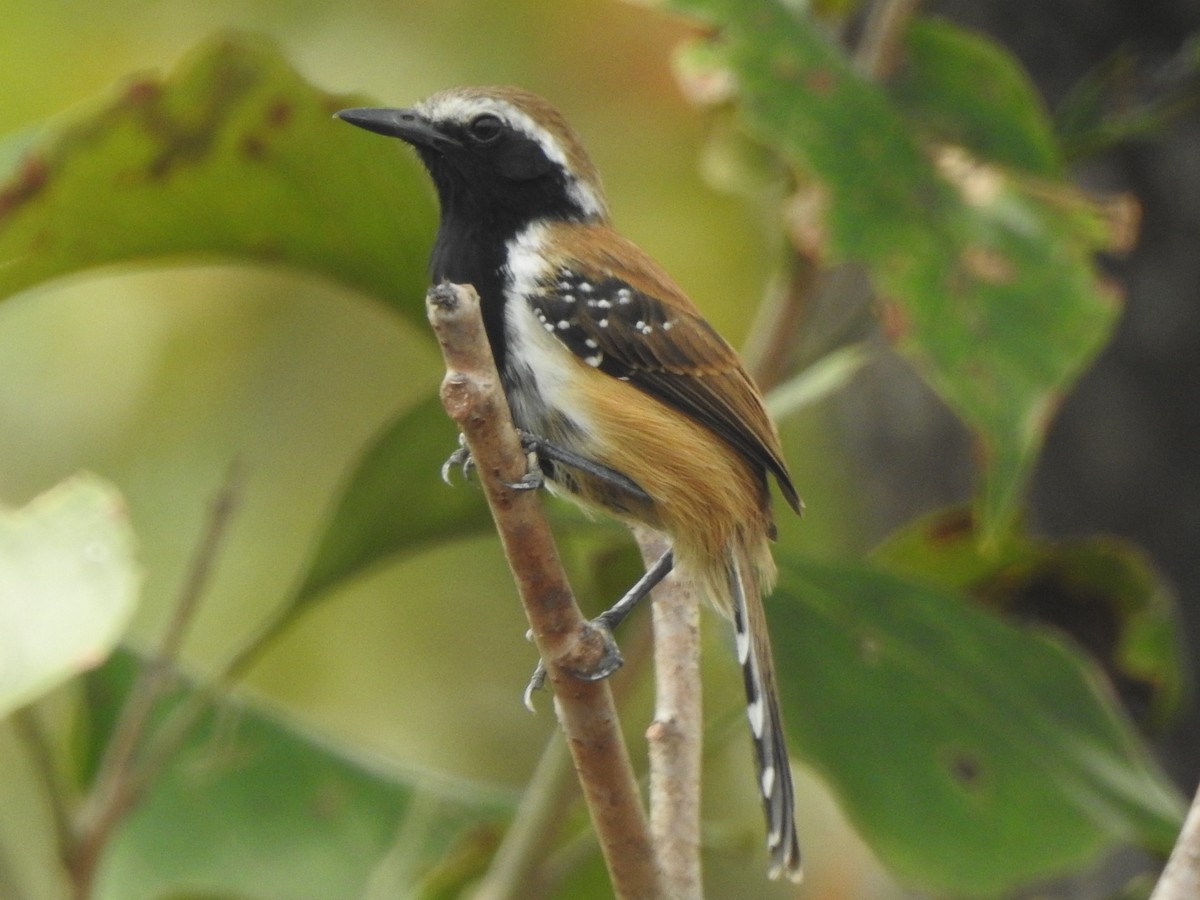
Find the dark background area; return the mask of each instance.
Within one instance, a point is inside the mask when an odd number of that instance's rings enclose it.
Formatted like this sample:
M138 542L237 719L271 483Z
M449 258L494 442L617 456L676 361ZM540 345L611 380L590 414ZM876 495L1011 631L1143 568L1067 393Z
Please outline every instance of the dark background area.
M1033 530L1051 536L1118 535L1143 547L1177 594L1184 642L1192 671L1200 643L1200 323L1200 112L1194 107L1155 132L1078 162L1073 172L1085 187L1104 193L1128 192L1138 199L1142 215L1140 237L1131 252L1102 262L1124 292L1124 310L1112 341L1069 396L1052 428L1033 483ZM1080 79L1120 51L1137 61L1127 88L1132 102L1155 95L1173 77L1190 37L1194 56L1200 39L1200 2L1185 0L1146 2L1091 0L940 0L924 8L997 39L1027 68L1054 114ZM964 500L971 476L970 443L961 425L901 363L887 360L855 383L840 402L843 420L855 432L877 537L904 522L915 510ZM1190 796L1200 775L1200 712L1192 686L1178 718L1156 741L1167 769Z

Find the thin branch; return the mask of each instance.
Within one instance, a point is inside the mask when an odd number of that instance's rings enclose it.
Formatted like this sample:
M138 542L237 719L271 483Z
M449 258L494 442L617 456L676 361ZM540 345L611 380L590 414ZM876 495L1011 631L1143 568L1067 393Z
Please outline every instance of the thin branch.
M785 271L781 273L783 281L767 291L761 304L742 354L748 370L764 394L785 379L792 367L799 335L806 321L820 268L819 261L808 251L788 246Z
M691 584L670 576L653 589L653 605L656 698L655 717L647 732L650 770L650 825L664 883L675 900L703 897L700 848L700 797L702 757L702 697L700 667L700 604ZM664 537L651 531L639 535L639 545L648 566L670 547Z
M139 766L139 759L154 710L169 686L187 629L194 620L202 596L208 585L241 490L241 473L235 463L209 508L208 516L185 580L154 655L148 660L137 678L123 707L87 799L77 818L73 845L70 854L70 869L77 897L87 897L104 849L114 830L140 798L158 768Z
M536 900L549 896L574 865L557 866L551 863L561 857L555 852L564 828L572 822L563 812L578 799L579 787L572 760L560 735L556 733L551 736L523 793L521 801L484 877L475 888L471 900ZM639 681L640 670L650 658L652 635L649 619L633 617L624 623L621 647L625 661L620 678L611 682L614 703L619 710Z
M899 67L904 36L907 26L920 4L920 0L878 0L869 10L862 39L855 54L855 63L862 74L877 81L887 80Z
M1150 896L1150 900L1193 900L1200 895L1200 788L1198 788L1180 834L1157 884Z
M70 797L59 771L51 744L33 707L25 706L15 711L10 718L13 729L23 742L51 811L55 832L57 849L63 864L67 863L73 840ZM10 896L0 889L0 897Z
M560 736L556 732L547 743L532 776L525 787L520 804L484 877L471 896L473 900L514 900L542 896L543 879L539 877L540 870L559 838L559 828L563 823L563 813L577 797L577 787L570 755Z
M515 432L483 328L477 296L472 288L445 284L432 288L427 298L427 311L445 357L447 373L442 386L442 402L462 432L476 466L549 679L554 688L556 711L570 748L617 898L663 898L655 855L628 752L624 744L608 683L581 680L570 673L595 671L607 649L598 633L583 617L574 600L535 492L511 489L526 473L528 461Z

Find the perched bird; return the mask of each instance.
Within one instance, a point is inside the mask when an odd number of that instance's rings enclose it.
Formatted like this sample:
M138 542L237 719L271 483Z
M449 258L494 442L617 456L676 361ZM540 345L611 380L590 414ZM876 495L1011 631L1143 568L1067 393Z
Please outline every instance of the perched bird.
M648 255L613 229L598 172L563 115L535 94L509 87L447 89L407 109L347 109L336 115L351 124L405 141L415 148L435 184L442 214L430 263L433 280L473 284L480 298L485 327L516 425L530 436L548 487L585 507L661 531L671 539L672 549L645 577L643 594L673 566L733 621L768 830L771 876L799 877L800 857L794 819L794 794L777 695L772 654L761 598L774 586L775 569L769 545L775 534L767 478L773 476L787 501L798 513L802 508L761 396L732 347L717 334L683 292Z

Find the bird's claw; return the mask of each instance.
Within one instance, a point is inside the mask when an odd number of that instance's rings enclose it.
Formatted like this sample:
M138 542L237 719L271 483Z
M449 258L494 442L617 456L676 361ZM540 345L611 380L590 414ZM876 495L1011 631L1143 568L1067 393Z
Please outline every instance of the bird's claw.
M523 702L528 711L532 713L536 712L533 699L535 692L542 690L545 686L546 674L547 676L545 665L540 659L535 668L523 693Z
M587 629L597 636L602 645L598 654L588 660L586 667L574 667L567 665L563 667L573 677L582 681L593 682L602 680L612 675L623 665L624 659L616 642L606 617L602 615L587 623ZM529 711L534 712L533 697L535 692L544 688L547 675L547 671L543 661L539 660L523 693L523 703Z
M515 482L503 482L504 485L510 489L518 491L526 491L539 489L544 485L545 479L543 473L537 466L536 462L533 462L531 467L522 478Z
M459 468L464 481L470 481L475 465L473 458L466 444L464 435L459 433L459 447L451 453L441 467L440 472L443 482L453 487L452 472L454 468Z
M517 491L537 490L544 485L545 479L536 456L537 439L525 432L520 432L522 447L528 455L528 468L526 474L514 482L501 482L506 487ZM476 467L472 454L466 444L465 437L460 432L459 439L459 447L450 454L442 465L440 471L441 479L448 485L453 486L452 472L456 468L460 469L463 480L469 482Z

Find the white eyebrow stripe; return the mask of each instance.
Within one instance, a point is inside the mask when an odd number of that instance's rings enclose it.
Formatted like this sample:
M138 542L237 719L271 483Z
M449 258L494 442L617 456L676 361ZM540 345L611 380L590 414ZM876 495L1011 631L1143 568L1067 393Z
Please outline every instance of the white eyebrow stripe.
M433 121L449 121L464 125L480 114L491 113L503 119L512 127L536 142L551 161L559 165L568 175L568 192L586 215L607 217L607 206L591 185L579 178L570 162L566 152L556 137L514 104L498 98L449 92L444 92L418 102L415 107L420 114Z

